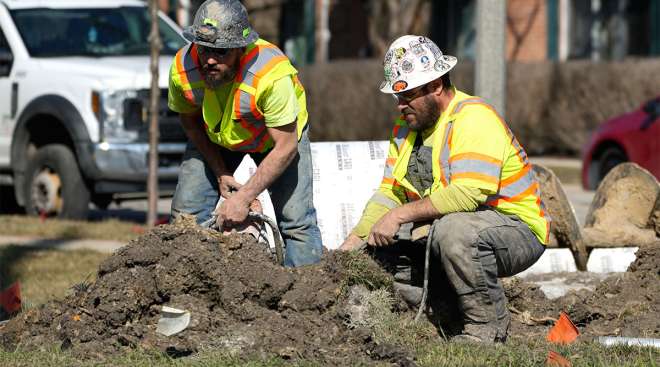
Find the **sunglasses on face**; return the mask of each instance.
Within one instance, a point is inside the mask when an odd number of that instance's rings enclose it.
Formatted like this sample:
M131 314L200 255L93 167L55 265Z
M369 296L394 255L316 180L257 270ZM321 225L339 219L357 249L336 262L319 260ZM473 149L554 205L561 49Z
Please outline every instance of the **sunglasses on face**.
M228 55L231 51L233 49L227 48L216 48L199 45L198 44L198 48L199 52L206 55L210 55L220 57L224 57Z
M422 85L422 86L415 88L405 92L392 94L392 95L397 102L405 103L407 104L414 100L415 99L421 96L424 89L425 85Z

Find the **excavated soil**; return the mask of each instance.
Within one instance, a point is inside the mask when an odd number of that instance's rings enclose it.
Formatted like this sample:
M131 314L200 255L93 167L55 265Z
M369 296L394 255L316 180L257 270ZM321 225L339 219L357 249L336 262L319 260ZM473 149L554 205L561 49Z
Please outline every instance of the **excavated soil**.
M137 348L161 351L177 358L206 350L222 350L239 356L313 361L325 365L367 365L384 360L397 365L414 365L411 349L401 346L379 344L372 339L372 330L352 327L351 316L355 314L355 299L350 299L349 286L370 276L364 284L375 289L386 285L391 278L382 268L365 255L360 255L360 274L354 274L355 254L332 252L325 254L320 264L296 269L286 269L275 264L271 255L248 235L226 236L200 229L187 223L157 227L120 250L100 265L96 282L76 285L68 297L22 313L0 328L0 345L5 349L42 349L55 344L81 358L101 358ZM605 279L592 291L580 290L549 301L536 285L513 278L503 280L513 315L510 336L514 338L544 338L554 318L565 310L585 337L607 335L660 338L660 247L643 247L628 272ZM156 329L163 305L190 311L191 323L184 331L169 337L157 333ZM395 306L393 312L411 312L403 307Z
M190 355L206 349L220 349L239 356L251 357L313 360L326 365L372 364L374 360L387 360L403 366L414 364L405 352L394 346L376 345L367 330L348 329L345 308L347 301L340 290L347 285L345 253L327 253L319 265L290 269L277 266L268 252L248 235L225 236L182 224L159 227L132 242L102 263L95 283L77 285L71 295L61 301L54 301L19 315L0 330L0 343L6 349L36 349L55 344L83 358L95 358L118 354L130 348L155 349L176 357ZM189 311L191 315L190 325L183 331L168 338L155 332L163 305ZM366 264L376 273L383 271L370 259Z
M512 337L544 337L552 323L551 318L557 318L560 311L565 311L585 338L603 336L647 337L660 338L660 264L660 246L640 248L636 254L637 258L631 265L628 272L619 274L606 278L592 291L585 290L573 291L557 299L548 300L536 285L513 278L506 281L505 286L510 308L514 314L511 332Z

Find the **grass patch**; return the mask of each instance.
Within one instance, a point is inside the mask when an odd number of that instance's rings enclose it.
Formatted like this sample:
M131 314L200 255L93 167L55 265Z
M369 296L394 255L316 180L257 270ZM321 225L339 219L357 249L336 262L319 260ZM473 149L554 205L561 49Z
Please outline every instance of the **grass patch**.
M17 280L21 282L21 294L24 305L38 305L54 298L62 298L72 285L87 280L94 280L98 265L109 255L90 250L80 250L62 251L54 249L43 249L12 245L0 247L0 283L2 290Z
M374 262L375 261L361 251L343 251L336 254L338 263L342 271L342 281L340 285L341 294L346 294L348 288L354 285L364 285L368 290L385 289L389 291L393 291L393 278Z
M660 353L657 349L633 347L606 347L593 343L582 342L566 346L551 345L544 342L524 341L520 340L493 346L440 342L427 342L421 345L414 345L418 365L431 367L452 366L544 366L549 351L553 350L568 358L574 367L589 366L608 366L651 367L659 365ZM29 352L25 351L8 352L0 350L0 365L9 367L48 366L125 366L129 367L166 366L228 366L270 367L291 366L318 366L322 364L314 361L299 361L295 363L275 358L266 360L255 358L241 359L224 353L214 352L201 352L194 356L178 359L173 359L161 354L144 351L132 351L120 356L111 357L103 360L81 361L67 352L63 352L56 348L46 350Z
M97 239L123 241L126 242L142 234L145 230L145 226L133 223L120 221L115 219L111 219L98 222L52 219L47 219L43 220L37 217L14 215L4 215L0 217L0 227L4 235L29 236L47 238L70 239Z

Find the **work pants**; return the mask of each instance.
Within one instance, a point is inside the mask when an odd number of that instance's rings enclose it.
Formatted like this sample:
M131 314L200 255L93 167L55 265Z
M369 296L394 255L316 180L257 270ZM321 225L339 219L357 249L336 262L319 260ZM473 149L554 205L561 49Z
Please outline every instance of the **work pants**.
M310 145L306 127L298 144L298 154L282 174L269 188L270 197L272 201L279 228L285 243L285 266L292 267L317 263L321 257L323 249L320 231L317 225L316 211L313 204L312 167ZM171 214L173 220L181 213L196 215L198 224L211 217L219 197L217 178L194 145L188 142L181 166L175 193L172 201ZM234 173L246 153L235 152L222 148L221 155L228 170ZM249 153L258 166L268 153Z
M462 318L464 333L479 337L484 341L505 341L511 316L506 307L506 297L501 283L498 278L512 276L526 269L536 262L546 249L525 223L515 216L505 215L491 208L480 208L474 212L461 212L448 214L433 222L433 236L431 246L431 278L429 289L433 313L441 319L457 311ZM395 276L397 290L409 301L418 302L422 293L417 287L422 285L424 243L402 242L393 246L375 250L375 255ZM456 311L453 302L459 307Z

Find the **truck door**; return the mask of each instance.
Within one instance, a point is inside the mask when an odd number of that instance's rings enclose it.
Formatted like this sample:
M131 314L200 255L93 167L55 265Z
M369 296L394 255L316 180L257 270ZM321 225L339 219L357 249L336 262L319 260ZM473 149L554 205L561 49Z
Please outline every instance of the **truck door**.
M2 29L0 27L0 168L9 166L9 162L13 123L12 122L13 116L16 112L16 85L13 85L10 75L13 64L13 54Z

